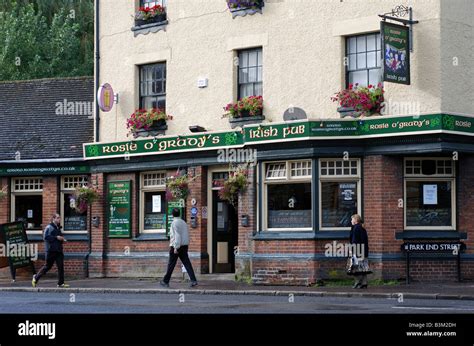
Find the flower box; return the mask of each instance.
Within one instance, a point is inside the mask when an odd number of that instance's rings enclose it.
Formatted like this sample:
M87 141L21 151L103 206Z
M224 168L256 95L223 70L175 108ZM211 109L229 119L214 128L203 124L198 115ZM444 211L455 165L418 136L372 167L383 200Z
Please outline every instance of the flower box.
M384 90L381 83L377 86L370 85L367 87L359 87L358 84L352 85L351 83L348 88L338 92L331 98L333 102L338 102L340 106L337 110L341 115L341 117L349 116L353 117L366 116L370 116L381 112L384 107Z
M162 14L157 15L148 19L135 19L135 26L141 26L151 24L160 23L166 21L167 17L166 13L162 13Z
M161 134L165 134L165 132L168 128L167 124L167 120L171 120L173 118L171 115L167 115L163 110L154 108L149 110L141 109L136 110L127 120L127 127L132 135L136 138L137 137L141 137L156 136Z
M264 5L264 0L227 0L227 4L229 9L234 19L237 16L244 16L248 14L252 15L256 13L262 13L262 9Z
M229 118L229 122L230 124L232 129L236 128L237 127L243 127L244 125L257 124L261 123L264 119L265 121L265 116L261 115L257 116L250 116L238 118Z

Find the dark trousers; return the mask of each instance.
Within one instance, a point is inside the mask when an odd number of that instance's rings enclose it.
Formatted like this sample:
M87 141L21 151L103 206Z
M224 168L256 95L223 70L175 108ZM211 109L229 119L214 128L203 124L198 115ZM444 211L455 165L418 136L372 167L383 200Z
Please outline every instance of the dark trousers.
M50 252L46 253L46 263L35 276L35 280L37 281L52 268L52 267L55 262L58 270L58 285L62 285L64 282L64 254L61 252Z
M168 265L167 272L163 280L165 283L169 283L170 280L178 259L179 258L183 264L192 282L193 281L197 281L195 275L193 268L188 256L188 246L181 246L178 250L178 254L174 254L174 248L170 247L169 257L169 261Z

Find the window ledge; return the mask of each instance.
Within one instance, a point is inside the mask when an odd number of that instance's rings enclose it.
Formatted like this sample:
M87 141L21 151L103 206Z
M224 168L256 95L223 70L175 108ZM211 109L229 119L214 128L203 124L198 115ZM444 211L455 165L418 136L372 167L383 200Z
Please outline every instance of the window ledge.
M349 231L319 231L315 232L311 231L295 231L285 230L276 232L274 231L265 231L258 233L254 235L253 240L306 240L329 239L349 239Z
M87 241L90 239L89 238L88 234L72 234L64 233L65 238L69 241ZM27 234L28 241L35 242L42 242L44 241L43 236L42 234L29 234L28 236Z
M412 239L467 239L467 233L455 231L418 231L405 231L397 232L395 237L397 240Z
M150 33L155 33L161 30L165 31L168 22L166 19L165 21L156 23L152 23L139 26L135 26L131 28L131 30L134 34L134 38L135 37L141 34L146 35Z
M163 233L150 233L146 234L141 234L131 240L136 241L157 241L155 240L164 241L162 240L168 241L169 239L170 238Z

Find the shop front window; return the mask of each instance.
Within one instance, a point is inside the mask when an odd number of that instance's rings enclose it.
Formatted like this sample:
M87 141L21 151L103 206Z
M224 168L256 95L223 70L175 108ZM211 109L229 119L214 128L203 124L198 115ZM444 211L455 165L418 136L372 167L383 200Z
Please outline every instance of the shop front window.
M42 196L43 186L43 182L41 178L14 178L12 181L12 222L23 222L27 231L34 233L40 233L42 229L43 211L43 200Z
M358 159L345 160L333 159L320 160L320 205L321 229L338 229L351 227L351 216L355 214L360 214L360 208L359 204L360 196L360 164Z
M448 159L405 159L405 197L406 201L405 216L405 228L410 229L430 230L437 229L455 229L455 175L454 162Z
M72 232L83 233L87 231L87 225L88 215L87 210L81 211L75 208L74 192L77 187L83 187L88 185L88 176L64 176L62 180L61 192L62 206L61 214L63 215L63 232Z
M304 161L292 161L272 163L267 163L265 175L266 195L266 229L270 230L289 229L312 229L312 216L311 161L306 160Z
M142 204L140 209L141 211L141 233L164 233L166 230L166 194L165 190L166 180L166 173L162 172L151 172L142 174L141 179L141 198Z

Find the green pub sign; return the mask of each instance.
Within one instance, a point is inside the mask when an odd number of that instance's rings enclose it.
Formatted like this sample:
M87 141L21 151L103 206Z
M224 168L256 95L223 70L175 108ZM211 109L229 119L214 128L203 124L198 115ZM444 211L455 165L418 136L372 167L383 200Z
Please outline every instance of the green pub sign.
M131 235L131 181L108 182L108 213L109 237L114 238L129 238Z
M8 255L2 253L2 257L8 258L8 261L0 261L0 268L9 265L13 269L19 268L31 265L31 259L28 255L28 240L23 222L14 222L0 225L0 243L3 244L5 249L11 250Z
M384 81L402 84L410 85L410 63L409 28L405 26L384 22L381 23L381 31L383 42L382 46L383 48L383 60L384 64L383 73Z
M174 208L178 208L180 211L180 215L183 220L185 220L185 202L184 198L176 201L168 201L167 204L167 220L166 235L169 237L170 230L172 221L173 221L173 217L172 212Z

